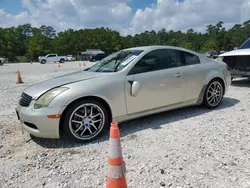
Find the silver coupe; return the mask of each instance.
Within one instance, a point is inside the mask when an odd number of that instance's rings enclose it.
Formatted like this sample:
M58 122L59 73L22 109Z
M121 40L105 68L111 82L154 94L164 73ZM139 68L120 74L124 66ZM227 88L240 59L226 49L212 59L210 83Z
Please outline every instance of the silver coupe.
M136 118L182 107L194 105L202 105L208 108L212 109L218 106L221 102L225 93L228 89L231 83L231 76L228 66L222 62L210 59L201 54L183 48L168 46L145 46L126 49L113 53L95 64L90 68L44 81L40 82L25 89L21 95L19 102L16 108L17 116L25 130L33 136L47 138L65 138L84 142L94 140L104 132L105 128L109 128L111 121L122 122Z

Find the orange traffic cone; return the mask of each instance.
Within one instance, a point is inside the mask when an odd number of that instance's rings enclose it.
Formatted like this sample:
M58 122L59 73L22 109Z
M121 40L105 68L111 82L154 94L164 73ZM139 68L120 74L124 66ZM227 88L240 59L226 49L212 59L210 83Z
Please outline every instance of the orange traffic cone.
M108 172L107 177L106 188L127 188L127 184L125 175L126 171L125 164L123 160L122 153L122 151L120 141L120 134L119 130L118 125L116 122L112 122L111 124L110 133L110 143L108 153Z
M22 80L19 70L17 72L17 82L15 83L20 84L24 83Z

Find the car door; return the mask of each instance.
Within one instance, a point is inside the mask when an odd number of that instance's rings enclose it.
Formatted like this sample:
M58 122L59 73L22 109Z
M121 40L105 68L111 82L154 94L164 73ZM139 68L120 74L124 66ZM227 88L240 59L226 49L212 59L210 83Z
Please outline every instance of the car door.
M181 62L180 67L182 67L182 70L183 76L187 82L187 85L185 97L185 101L188 101L193 100L198 98L200 94L204 84L205 75L206 75L207 68L203 63L202 65L198 56L190 52L185 52L187 51L180 50Z
M57 54L53 54L51 58L53 62L55 62L59 61L58 58Z
M47 62L52 62L53 60L53 54L49 54L46 59Z
M56 55L55 54L52 54L48 55L48 60L49 62L53 62L57 61Z
M180 61L180 57L178 51L170 49L158 49L152 51L148 53L139 60L130 71L126 77L125 82L126 82L125 86L127 109L127 113L130 114L153 109L165 106L183 102L185 95L186 81L182 74L181 69L183 69L179 67Z

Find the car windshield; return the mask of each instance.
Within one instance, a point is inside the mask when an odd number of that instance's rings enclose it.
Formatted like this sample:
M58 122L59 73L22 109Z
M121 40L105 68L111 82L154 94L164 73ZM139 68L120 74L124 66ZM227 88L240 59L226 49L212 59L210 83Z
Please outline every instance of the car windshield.
M123 50L114 53L104 58L98 62L86 71L97 72L116 72L121 70L127 66L130 63L140 54L144 51L142 50Z

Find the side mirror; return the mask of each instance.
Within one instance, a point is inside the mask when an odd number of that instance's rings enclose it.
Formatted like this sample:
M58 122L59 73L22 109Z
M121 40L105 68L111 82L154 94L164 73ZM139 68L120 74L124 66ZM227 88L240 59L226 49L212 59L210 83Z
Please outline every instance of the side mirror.
M140 86L139 82L135 81L134 80L131 86L131 94L134 98L138 93L140 88Z

